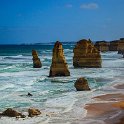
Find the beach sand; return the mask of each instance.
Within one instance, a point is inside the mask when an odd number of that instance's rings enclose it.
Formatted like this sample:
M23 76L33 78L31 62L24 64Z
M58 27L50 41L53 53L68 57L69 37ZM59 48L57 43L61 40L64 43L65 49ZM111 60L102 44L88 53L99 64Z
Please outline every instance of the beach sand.
M87 104L85 107L86 111L87 109L87 114L86 119L91 118L95 120L101 120L105 123L103 124L124 124L124 94L122 93L117 93L113 94L109 94L98 96L93 98L96 102L91 104ZM118 85L114 86L115 90L120 89L124 89L124 84L120 84L122 85Z

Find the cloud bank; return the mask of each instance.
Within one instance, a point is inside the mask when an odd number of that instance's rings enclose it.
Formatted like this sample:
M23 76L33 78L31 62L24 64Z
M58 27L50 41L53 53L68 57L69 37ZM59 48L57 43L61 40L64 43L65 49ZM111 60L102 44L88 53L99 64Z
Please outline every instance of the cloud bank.
M82 9L98 9L99 7L100 6L96 3L90 3L86 4L81 4L80 7Z

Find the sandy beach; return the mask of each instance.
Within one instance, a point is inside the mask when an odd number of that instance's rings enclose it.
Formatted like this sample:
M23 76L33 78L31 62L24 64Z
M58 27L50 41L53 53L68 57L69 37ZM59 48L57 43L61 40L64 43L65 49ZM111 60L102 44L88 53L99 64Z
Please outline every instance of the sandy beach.
M86 111L87 109L87 114L86 119L91 118L98 120L102 120L104 124L124 124L124 94L120 93L115 93L117 94L108 94L95 97L92 98L97 101L95 102L97 103L87 104L85 107ZM124 89L124 84L119 85L121 84L114 86L116 89L114 90L120 89Z

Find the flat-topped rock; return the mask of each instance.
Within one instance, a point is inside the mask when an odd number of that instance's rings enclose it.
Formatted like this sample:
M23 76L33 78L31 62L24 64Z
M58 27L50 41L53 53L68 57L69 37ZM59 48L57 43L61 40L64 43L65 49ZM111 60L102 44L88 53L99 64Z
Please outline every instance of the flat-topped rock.
M124 54L124 38L120 38L120 40L118 42L118 54Z
M94 46L100 51L103 52L109 51L109 45L110 43L106 41L97 41Z
M63 46L62 48L62 43L61 43L58 41L57 41L54 46L53 51L52 60L52 64L51 64L49 76L51 77L58 76L70 76L70 74L67 63L66 62L64 55Z
M116 41L112 41L110 42L109 51L118 51L118 40L114 40Z
M85 39L78 41L76 45L75 46L74 51L73 49L74 54L73 61L73 66L76 68L84 67L91 68L97 68L101 67L101 57L100 53L90 40L86 40Z
M32 54L33 58L32 57L33 63L33 68L41 68L42 66L40 59L38 58L38 54L36 50L32 50Z

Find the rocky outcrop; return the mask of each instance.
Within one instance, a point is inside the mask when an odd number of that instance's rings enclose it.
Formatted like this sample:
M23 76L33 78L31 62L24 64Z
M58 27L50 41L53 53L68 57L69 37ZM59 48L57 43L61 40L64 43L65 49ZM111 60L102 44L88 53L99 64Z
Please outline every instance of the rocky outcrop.
M124 38L120 38L120 40L118 42L118 54L124 54Z
M38 54L36 50L32 50L32 54L33 58L32 61L33 59L33 67L36 68L41 68L42 66L40 59L38 58Z
M8 109L4 111L1 115L3 116L14 117L20 117L24 118L26 116L24 115L23 115L20 113L10 108L8 108Z
M112 41L110 42L109 51L118 51L118 40L114 41Z
M41 114L40 110L33 108L29 108L28 111L29 115L27 116L32 117L37 116Z
M77 79L74 85L74 87L75 87L77 91L86 91L91 89L89 88L87 80L85 78L81 77L82 78Z
M95 48L91 41L83 39L83 40L78 41L73 51L74 53L73 62L73 66L76 68L84 67L93 68L97 68L101 67L101 57L100 52L96 49L98 48Z
M100 51L103 52L109 51L109 42L103 41L97 41L94 46Z
M50 75L50 77L55 76L70 76L70 73L65 59L63 50L62 46L62 42L61 44L58 40L55 44L53 49L52 62L50 69L49 77Z
M27 96L30 96L28 97L33 96L32 94L28 92Z

